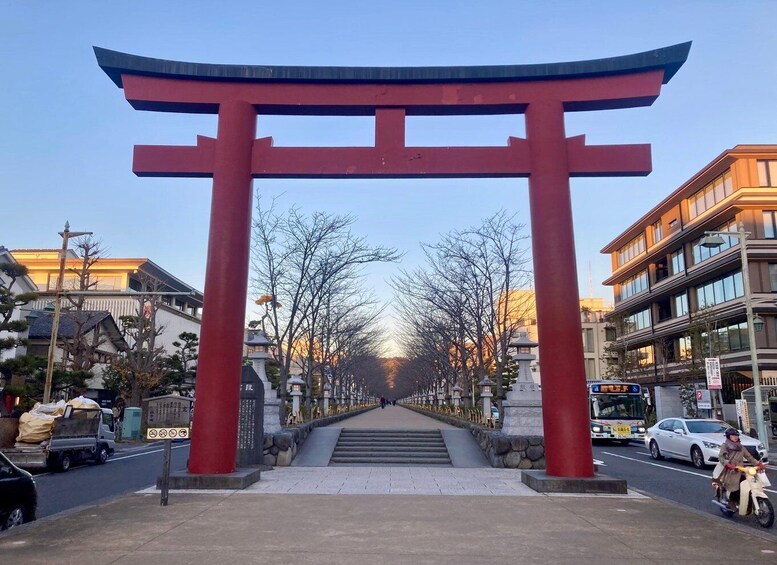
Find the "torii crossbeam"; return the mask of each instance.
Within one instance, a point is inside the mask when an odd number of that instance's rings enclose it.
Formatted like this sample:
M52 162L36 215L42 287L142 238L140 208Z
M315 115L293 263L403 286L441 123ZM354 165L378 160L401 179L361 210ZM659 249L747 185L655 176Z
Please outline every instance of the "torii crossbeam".
M651 170L650 145L588 146L583 136L566 138L564 112L649 106L687 58L690 42L638 54L589 61L515 66L386 68L248 66L188 63L140 57L94 47L99 64L137 110L218 114L217 138L198 137L196 147L135 146L133 170L139 176L214 177L197 385L197 431L193 435L188 471L194 474L228 474L235 470L238 405L244 314L234 298L247 296L253 178L413 178L528 177L539 341L554 353L543 357L543 410L547 475L580 479L594 476L586 395L569 177L647 175ZM526 139L510 137L503 147L406 147L405 118L409 115L475 115L479 114L526 114ZM272 138L256 138L257 114L375 116L375 147L273 147Z

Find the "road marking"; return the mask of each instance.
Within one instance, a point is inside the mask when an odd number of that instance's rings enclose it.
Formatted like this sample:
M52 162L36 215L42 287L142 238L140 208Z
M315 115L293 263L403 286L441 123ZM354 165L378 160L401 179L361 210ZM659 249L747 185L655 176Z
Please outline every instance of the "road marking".
M593 461L594 465L603 466L607 466L604 462L597 459L594 459Z
M121 457L111 458L107 461L108 463L122 460L146 455L150 454L157 453L164 451L163 449L157 449L155 450L145 451L141 453L123 456ZM189 444L184 445L172 446L172 449L178 449L186 447L189 447Z
M711 475L694 472L665 465L651 462L648 462L633 458L609 452L601 452L607 455L649 465L674 471L701 477L706 479L711 480ZM765 488L764 491L777 494L777 491Z

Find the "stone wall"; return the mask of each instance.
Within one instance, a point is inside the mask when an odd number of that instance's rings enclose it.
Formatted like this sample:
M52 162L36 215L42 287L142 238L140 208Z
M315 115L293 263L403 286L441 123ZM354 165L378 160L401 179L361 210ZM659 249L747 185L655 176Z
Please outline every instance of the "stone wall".
M299 448L304 442L312 430L317 427L325 426L376 408L374 405L369 407L313 420L296 426L286 427L277 433L264 435L263 454L263 464L273 466L286 466L290 465L297 453Z
M461 428L469 429L483 452L489 461L492 467L499 468L528 469L545 469L544 436L531 436L507 435L498 430L491 429L456 417L420 409L414 406L402 405L405 407L427 416L437 419L451 425Z

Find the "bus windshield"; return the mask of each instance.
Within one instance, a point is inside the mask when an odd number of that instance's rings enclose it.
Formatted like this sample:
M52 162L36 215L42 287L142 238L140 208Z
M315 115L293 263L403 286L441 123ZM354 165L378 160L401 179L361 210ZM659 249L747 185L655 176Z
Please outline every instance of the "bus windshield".
M598 394L591 394L591 417L595 419L644 419L644 410L642 398L638 395Z

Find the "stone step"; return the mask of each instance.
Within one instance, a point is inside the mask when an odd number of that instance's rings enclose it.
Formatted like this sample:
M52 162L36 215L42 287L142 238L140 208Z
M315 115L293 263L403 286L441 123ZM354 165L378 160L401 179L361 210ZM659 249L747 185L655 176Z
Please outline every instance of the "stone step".
M343 437L363 436L370 437L384 437L388 436L393 437L405 437L409 438L420 437L441 437L440 431L420 432L415 433L411 432L398 430L394 431L374 431L356 430L352 431L344 429L340 434Z
M451 465L450 458L445 443L439 430L390 430L342 429L329 464L398 465Z
M347 446L337 445L334 452L337 453L372 453L376 452L385 453L437 453L448 454L446 446L434 447L427 447L411 449L404 446L393 446L389 447L383 446Z
M333 456L329 464L388 464L411 465L440 465L451 466L450 458L419 458L409 459L404 457L366 456L341 456L335 457Z
M421 447L426 446L444 446L445 444L443 440L437 440L409 441L401 439L394 439L372 440L359 438L357 439L342 439L338 441L338 445L363 445L367 446L372 445L398 445L417 446Z

